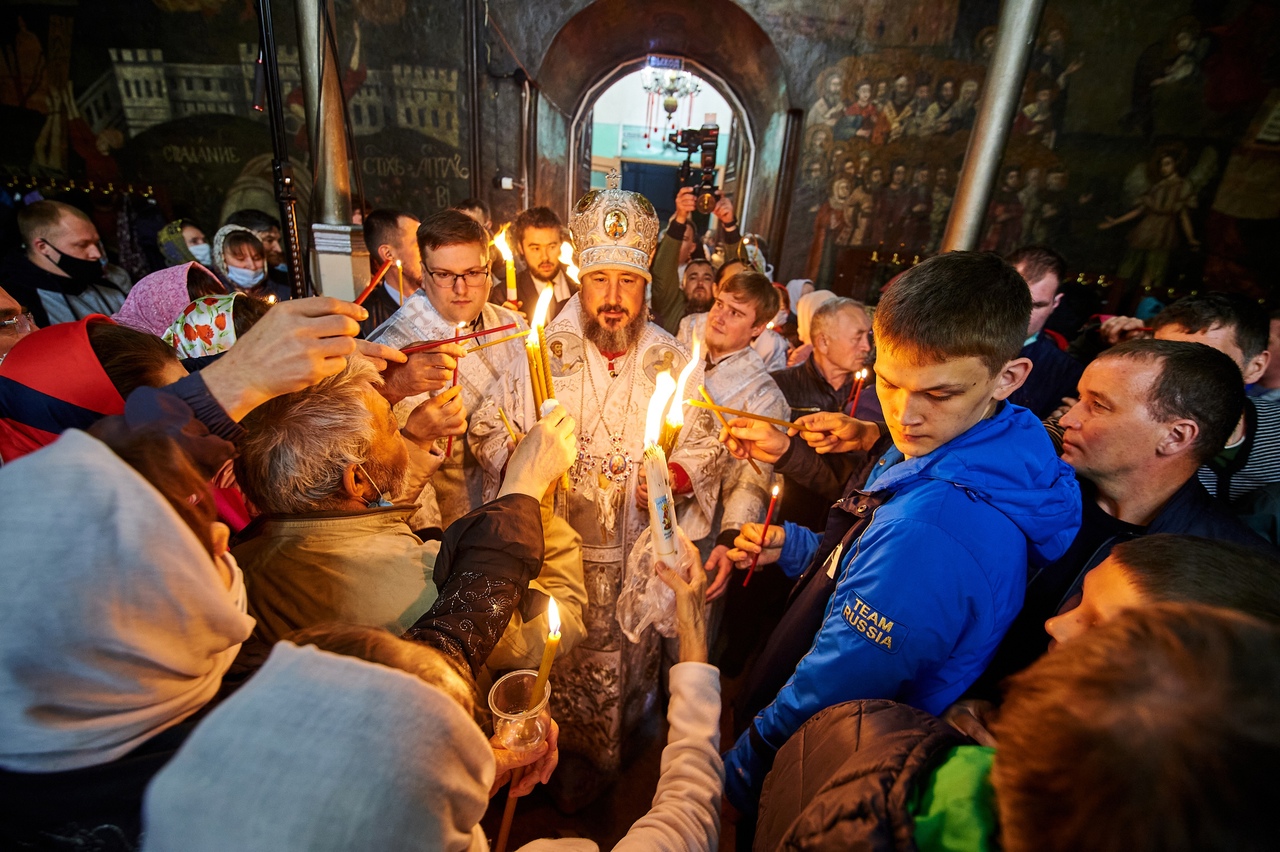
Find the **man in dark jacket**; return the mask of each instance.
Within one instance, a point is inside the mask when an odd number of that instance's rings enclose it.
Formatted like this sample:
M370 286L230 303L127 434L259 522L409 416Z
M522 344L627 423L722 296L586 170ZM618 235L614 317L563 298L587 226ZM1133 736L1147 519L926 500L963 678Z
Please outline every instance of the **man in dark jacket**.
M1065 352L1053 335L1043 328L1063 298L1059 287L1066 268L1065 261L1058 253L1044 246L1031 245L1019 248L1006 257L1006 261L1016 269L1026 281L1032 295L1032 314L1021 356L1032 360L1033 369L1026 382L1010 397L1010 401L1028 408L1043 420L1062 404L1064 397L1075 397L1077 384L1084 366Z
M509 239L515 252L524 260L527 267L516 275L517 294L515 301L510 300L502 280L492 288L489 300L512 310L522 311L531 323L539 296L545 288L552 287L554 294L547 321L555 317L563 306L578 291L578 285L569 279L560 258L562 244L566 241L563 224L554 211L546 207L535 207L520 212L512 225Z
M98 232L91 219L77 208L56 201L39 201L19 210L17 221L26 251L6 257L0 276L11 295L30 311L37 327L81 319L95 313L111 315L120 309L131 287L128 276L113 266L109 279Z
M751 725L726 756L726 799L739 810L752 811L775 753L805 720L824 708L853 698L892 698L938 714L979 676L1021 606L1028 568L1059 558L1077 533L1080 515L1078 489L1068 467L1056 458L1040 421L1021 407L1004 404L1031 368L1019 355L1032 303L1025 283L1013 268L989 255L956 251L927 260L905 272L885 294L876 313L877 385L892 446L881 440L870 476L832 508L824 537L790 523L781 528L746 525L735 543L743 563L765 546L761 563L774 562L799 579L782 620L757 664L747 688ZM774 440L760 457L776 460ZM735 443L745 436L731 427Z
M990 666L971 694L986 698L996 695L999 680L1026 667L1048 648L1045 620L1070 607L1086 573L1103 561L1116 543L1152 533L1177 533L1265 547L1267 543L1237 520L1223 503L1213 499L1196 479L1197 468L1218 451L1235 425L1244 397L1239 371L1229 357L1202 344L1176 341L1135 340L1112 347L1086 368L1080 382L1081 400L1063 416L1063 459L1074 468L1081 485L1083 520L1079 533L1064 556L1030 578L1024 607L1005 638Z
M378 209L370 212L364 219L363 227L365 243L368 248L371 274L375 275L389 260L392 264L381 283L362 304L370 314L361 325L361 336L366 337L398 310L405 299L422 287L424 278L423 266L417 242L418 219L406 213L391 209ZM398 260L400 267L394 266Z

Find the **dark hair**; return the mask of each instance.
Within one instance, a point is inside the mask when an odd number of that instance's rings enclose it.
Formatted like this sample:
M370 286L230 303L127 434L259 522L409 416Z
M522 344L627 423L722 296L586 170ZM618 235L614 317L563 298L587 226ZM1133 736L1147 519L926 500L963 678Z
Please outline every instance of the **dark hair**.
M1160 374L1148 392L1147 408L1152 417L1161 422L1185 418L1195 421L1200 428L1195 447L1201 463L1211 459L1222 449L1237 424L1245 402L1244 388L1239 368L1229 356L1204 344L1191 342L1143 339L1124 342L1102 352L1098 358L1119 358L1160 363Z
M237 293L231 304L232 320L237 342L241 339L265 314L274 304L265 300L243 293Z
M280 221L272 215L260 210L248 208L236 211L228 216L224 225L235 225L247 228L252 231L263 232L273 229L280 230Z
M748 262L736 256L726 258L722 265L715 270L717 288L726 278L752 268ZM746 268L744 270L739 270L736 272L729 272L730 267L736 263Z
M417 243L425 261L426 250L436 250L446 246L478 244L483 247L487 257L490 238L489 232L473 218L455 209L447 209L424 218L417 231Z
M778 295L772 283L767 276L753 270L748 270L733 274L718 287L717 294L731 293L739 296L754 307L754 325L768 322L778 311Z
M481 714L483 706L475 679L468 666L461 664L453 655L431 645L402 639L381 628L334 622L293 631L281 638L300 646L312 645L323 650L404 671L431 685L442 689L461 704L465 701L470 702L469 710L481 725L485 724ZM459 675L470 691L460 695L447 680L441 677L440 667L442 663Z
M1269 320L1266 310L1255 301L1239 294L1210 292L1180 299L1167 307L1152 320L1152 327L1156 330L1170 326L1176 326L1191 334L1209 330L1216 326L1233 328L1236 344L1247 362L1268 348L1269 336Z
M1186 535L1155 534L1117 544L1109 553L1123 568L1134 585L1154 602L1199 603L1238 611L1274 624L1280 624L1280 560L1260 549L1239 544Z
M1267 850L1275 848L1273 777L1280 750L1280 630L1245 615L1202 605L1163 604L1128 611L1043 657L1009 681L1007 696L993 731L999 743L991 777L998 806L1004 852L1118 852L1139 849L1192 850Z
M382 208L370 211L363 219L363 230L364 240L369 253L370 271L376 274L383 262L378 253L382 245L392 245L398 242L400 227L399 222L401 218L415 219L412 215L396 209Z
M884 292L874 317L874 331L877 341L926 361L939 362L955 358L978 357L993 377L1022 350L1031 313L1031 294L1024 279L994 253L952 252L930 258L900 274Z
M206 296L224 295L227 291L221 280L208 269L199 264L192 264L188 269L186 283L187 292L190 301L195 301Z
M563 230L563 223L554 211L545 207L533 207L520 212L512 224L513 248L521 246L525 232L528 228L539 228Z
M223 254L238 258L243 255L246 250L251 254L256 253L260 258L264 258L266 253L264 245L258 237L250 231L233 231L225 235L222 244Z
M477 197L468 197L454 205L452 209L460 211L475 210L479 210L483 215L486 220L490 218L490 211L486 202Z
M1066 274L1066 260L1057 252L1045 245L1027 245L1016 249L1004 258L1006 263L1016 268L1021 264L1024 268L1023 275L1028 285L1038 282L1047 275L1052 274L1061 282Z
M122 398L126 400L137 387L160 387L163 383L161 375L165 369L179 362L175 350L158 337L111 322L89 322L86 329L90 346L107 376Z

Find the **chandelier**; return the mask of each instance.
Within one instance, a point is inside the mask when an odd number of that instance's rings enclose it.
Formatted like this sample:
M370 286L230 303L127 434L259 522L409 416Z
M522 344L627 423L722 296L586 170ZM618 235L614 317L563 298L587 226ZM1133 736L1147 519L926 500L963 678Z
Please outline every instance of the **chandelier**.
M656 102L660 100L671 130L676 130L674 115L678 108L680 99L689 98L690 123L692 123L693 97L701 91L699 79L689 72L681 70L647 67L642 70L641 82L643 90L648 94L648 106L646 122L646 148L652 148L652 138L662 139L662 129L656 125L658 115L655 108Z

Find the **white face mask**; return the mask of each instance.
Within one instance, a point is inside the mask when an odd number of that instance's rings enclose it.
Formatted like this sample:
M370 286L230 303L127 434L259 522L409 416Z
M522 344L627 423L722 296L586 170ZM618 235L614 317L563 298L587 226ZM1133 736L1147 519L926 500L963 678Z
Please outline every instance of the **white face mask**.
M207 242L189 246L189 250L193 257L201 264L206 266L210 265L212 257L212 251L211 247Z
M262 270L250 270L232 266L227 268L227 275L231 282L237 287L244 289L249 289L254 287L261 283L265 276Z

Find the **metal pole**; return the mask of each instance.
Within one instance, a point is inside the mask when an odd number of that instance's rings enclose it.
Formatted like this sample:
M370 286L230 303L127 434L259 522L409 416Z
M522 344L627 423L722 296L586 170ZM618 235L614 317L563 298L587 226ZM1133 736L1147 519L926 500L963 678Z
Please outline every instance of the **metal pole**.
M299 298L311 295L312 290L303 256L297 221L292 169L287 152L287 136L284 124L283 102L278 65L277 49L269 0L258 0L261 59L267 100L265 105L272 134L273 154L273 174L277 198L280 208L285 254L293 298Z
M312 217L314 221L335 225L350 225L352 218L350 194L350 179L341 92L337 57L333 55L323 34L324 11L321 4L329 0L297 0L296 5L299 42L299 53L315 183Z
M973 250L977 245L982 224L998 174L999 165L1019 102L1022 85L1045 0L1004 0L998 24L997 40L982 96L940 251Z
M467 29L467 96L469 117L470 195L474 198L481 197L481 112L479 74L482 67L480 21L477 13L479 0L466 0L465 25Z

